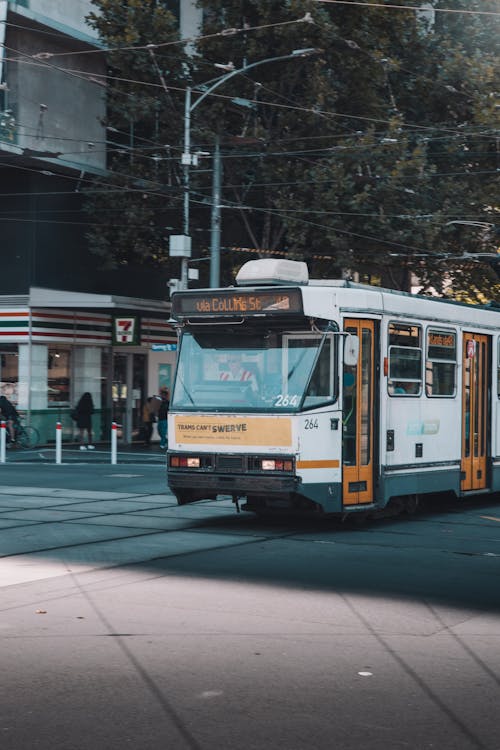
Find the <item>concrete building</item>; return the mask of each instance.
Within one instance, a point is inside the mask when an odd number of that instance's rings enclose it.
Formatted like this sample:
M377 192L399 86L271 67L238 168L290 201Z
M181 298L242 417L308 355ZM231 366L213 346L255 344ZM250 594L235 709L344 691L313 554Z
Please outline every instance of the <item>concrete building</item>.
M156 280L156 292L146 269L132 278L115 273L111 276L97 273L86 243L81 213L81 185L88 175L106 175L106 63L94 31L84 21L88 13L96 10L90 0L0 0L0 236L2 267L0 278L0 389L41 433L43 443L54 439L56 421L62 422L64 440L72 440L75 431L68 412L85 390L91 392L97 410L94 427L96 440L108 438L112 419L123 425L122 439L129 443L138 432L144 400L170 382L175 361L176 336L167 322L169 314L165 281ZM165 2L178 15L183 38L195 36L202 19L194 1Z

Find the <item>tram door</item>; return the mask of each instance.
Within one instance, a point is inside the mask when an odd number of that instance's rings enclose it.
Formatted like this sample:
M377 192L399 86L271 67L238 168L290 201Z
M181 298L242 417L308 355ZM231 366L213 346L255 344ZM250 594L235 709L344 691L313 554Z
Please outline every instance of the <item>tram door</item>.
M484 489L487 485L488 408L489 373L488 358L488 336L464 332L463 337L463 371L462 394L462 455L461 464L462 478L461 487L463 491Z
M343 372L343 501L344 505L353 505L373 502L374 411L374 397L375 325L373 320L347 319L344 324L344 330L359 337L360 347L358 362L353 366L344 365Z

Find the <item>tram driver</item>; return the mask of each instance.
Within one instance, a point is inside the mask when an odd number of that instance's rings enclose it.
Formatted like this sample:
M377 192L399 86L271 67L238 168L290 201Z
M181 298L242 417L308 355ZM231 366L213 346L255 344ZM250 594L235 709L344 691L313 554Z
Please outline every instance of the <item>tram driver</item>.
M250 385L252 391L257 392L257 383L255 373L245 367L242 361L241 355L237 354L230 354L227 359L228 367L230 369L224 370L220 373L220 380L225 381L239 382Z

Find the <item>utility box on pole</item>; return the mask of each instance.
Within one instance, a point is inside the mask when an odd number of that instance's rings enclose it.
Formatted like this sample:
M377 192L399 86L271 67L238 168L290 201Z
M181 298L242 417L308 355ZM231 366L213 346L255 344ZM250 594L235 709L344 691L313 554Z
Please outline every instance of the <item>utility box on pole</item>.
M186 235L171 235L169 239L169 253L170 257L174 257L191 258L191 237Z
M191 237L185 234L181 235L171 235L169 239L169 253L170 257L181 257L181 276L179 289L183 290L188 288L188 260L191 256Z

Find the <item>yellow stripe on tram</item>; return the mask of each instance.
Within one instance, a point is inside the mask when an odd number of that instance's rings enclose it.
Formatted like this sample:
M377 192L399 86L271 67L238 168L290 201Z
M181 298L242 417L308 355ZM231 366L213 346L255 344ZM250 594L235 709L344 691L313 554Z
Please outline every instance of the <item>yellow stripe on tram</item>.
M319 460L297 461L297 468L302 469L308 469L331 468L339 468L340 464L338 459L332 460Z

